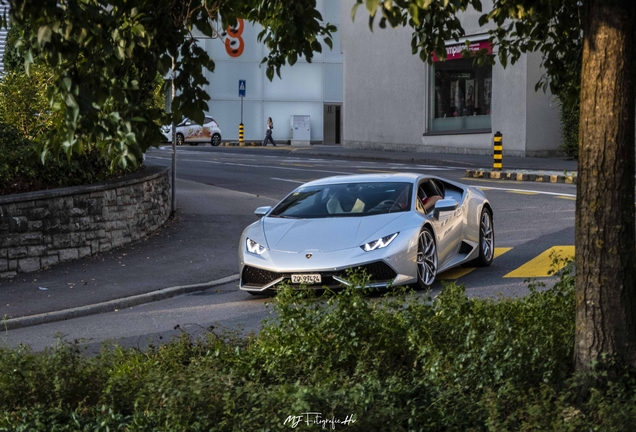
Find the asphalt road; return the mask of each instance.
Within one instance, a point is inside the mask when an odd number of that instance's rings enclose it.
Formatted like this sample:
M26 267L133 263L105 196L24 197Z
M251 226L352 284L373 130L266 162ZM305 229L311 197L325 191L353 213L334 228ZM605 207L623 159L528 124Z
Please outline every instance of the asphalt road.
M282 149L234 149L202 147L178 149L177 176L182 179L226 189L229 197L235 191L237 199L246 194L269 200L280 200L297 186L307 181L328 176L361 173L405 171L427 173L478 186L484 188L494 208L497 255L491 267L478 269L462 268L440 275L439 279L456 279L465 286L469 295L486 297L524 295L527 291L527 277L534 276L549 284L551 279L545 277L550 260L537 258L547 254L550 248L574 245L574 185L494 181L463 178L466 168L377 161L363 161L322 157L303 157ZM0 336L0 342L12 346L21 343L29 344L36 351L52 344L56 333L68 340L81 340L91 350L96 350L102 341L112 339L125 346L144 346L150 341L158 342L184 331L197 334L212 325L247 331L258 331L261 320L268 316L267 300L237 291L236 283L230 283L201 293L179 297L104 314L9 331ZM171 154L169 149L149 151L146 163L171 166ZM236 241L220 236L227 243L225 261L236 260ZM440 281L435 283L433 295L443 288ZM195 218L188 223L198 223Z

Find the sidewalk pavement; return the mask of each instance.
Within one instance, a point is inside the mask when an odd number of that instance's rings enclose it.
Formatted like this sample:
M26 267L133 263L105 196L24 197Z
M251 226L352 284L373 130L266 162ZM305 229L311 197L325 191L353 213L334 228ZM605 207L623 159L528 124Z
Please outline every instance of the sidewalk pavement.
M273 200L184 180L177 180L179 213L156 232L142 240L109 252L58 265L38 272L22 274L8 280L0 280L0 330L18 328L111 311L191 292L199 291L238 281L235 255L227 253L227 244L232 244L239 238L243 228L257 219L252 210L259 206L276 204ZM294 148L287 146L260 148L259 151L287 151L297 156L316 157L321 156L383 160L395 163L408 162L464 168L482 176L491 176L492 158L488 156L420 153L344 149L339 146L314 146L307 148ZM504 157L505 173L541 176L572 174L576 172L576 162L555 158Z

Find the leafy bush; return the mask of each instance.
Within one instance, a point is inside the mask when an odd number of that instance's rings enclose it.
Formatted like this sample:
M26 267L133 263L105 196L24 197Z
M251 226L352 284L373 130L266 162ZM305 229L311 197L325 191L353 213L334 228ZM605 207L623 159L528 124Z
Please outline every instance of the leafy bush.
M64 155L47 154L42 162L36 145L25 138L21 133L11 126L0 123L0 195L62 187L75 186L97 182L132 171L131 167L126 170L116 168L111 172L111 161L95 150L79 155L74 155L70 160Z
M59 115L53 112L46 93L48 87L52 81L53 77L52 73L44 67L33 65L28 76L25 72L8 72L0 78L0 123L5 123L14 127L29 139L33 139L51 128Z
M391 296L366 296L361 289L351 288L321 297L284 287L273 301L273 313L259 334L243 337L230 333L211 332L196 340L185 334L169 343L143 352L115 347L93 357L83 356L74 345L60 345L40 355L25 349L0 349L0 430L53 430L200 431L290 430L293 416L301 416L298 430L314 430L321 425L306 424L302 412L322 412L322 419L355 420L346 429L359 431L454 430L628 430L636 418L636 397L634 376L628 374L591 390L586 398L578 398L581 377L572 375L574 304L573 278L566 272L555 286L544 291L532 286L526 298L468 299L463 287L449 283L436 298L417 296L407 290L395 290ZM366 276L357 276L360 285Z

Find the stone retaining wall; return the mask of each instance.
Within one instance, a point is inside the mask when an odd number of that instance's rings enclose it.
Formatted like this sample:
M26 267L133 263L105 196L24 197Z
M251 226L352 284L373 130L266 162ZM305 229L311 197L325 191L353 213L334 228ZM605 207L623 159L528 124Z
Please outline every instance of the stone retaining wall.
M20 273L36 271L60 263L107 251L142 238L164 224L171 212L171 187L167 167L148 167L138 173L97 184L75 187L55 189L15 195L0 196L0 278L8 278Z

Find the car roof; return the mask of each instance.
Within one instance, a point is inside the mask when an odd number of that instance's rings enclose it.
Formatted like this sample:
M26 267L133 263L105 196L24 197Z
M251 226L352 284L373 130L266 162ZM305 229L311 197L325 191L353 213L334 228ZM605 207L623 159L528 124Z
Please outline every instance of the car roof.
M367 174L360 174L336 176L329 177L316 180L304 184L303 186L318 186L330 184L355 183L361 183L368 182L366 183L379 182L406 182L413 183L423 176L421 174L413 173L389 173Z

